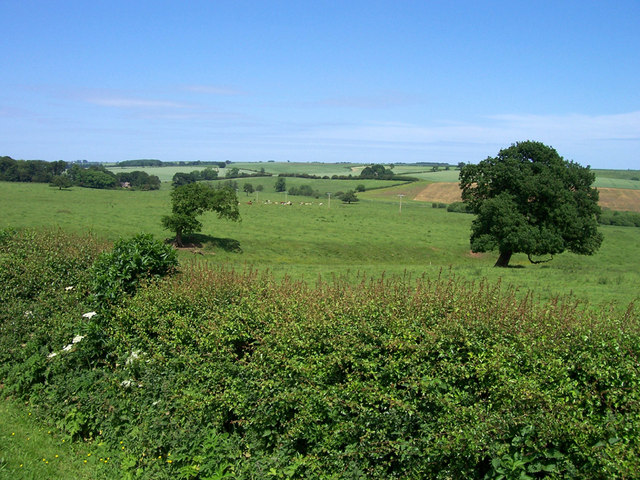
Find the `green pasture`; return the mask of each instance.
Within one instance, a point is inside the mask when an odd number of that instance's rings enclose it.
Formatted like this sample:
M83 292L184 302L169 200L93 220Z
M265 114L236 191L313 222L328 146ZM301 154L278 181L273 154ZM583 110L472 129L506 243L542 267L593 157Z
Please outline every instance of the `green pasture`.
M286 187L288 191L292 187L299 187L303 185L309 185L315 190L319 192L322 197L317 200L311 197L299 196L290 196L282 192L275 192L275 184L279 177L274 176L270 177L251 177L230 179L238 185L238 200L246 200L247 196L243 190L244 184L251 184L254 188L261 184L264 190L257 195L260 200L270 199L273 201L283 201L288 200L300 202L308 202L313 201L322 202L328 199L328 193L345 192L349 190L355 190L357 186L362 185L368 190L382 189L399 185L405 185L407 182L402 182L387 180L373 180L361 179L343 180L321 179L312 179L296 177L284 177ZM212 181L213 184L228 181L226 179ZM257 196L253 193L249 198Z
M171 182L175 174L179 172L182 173L189 173L193 171L201 171L210 166L202 165L200 166L174 166L152 167L153 166L145 167L108 167L108 169L116 174L120 173L136 171L144 171L150 175L157 175L161 182ZM220 176L225 176L225 169L218 169L218 167L212 166L213 170L218 170Z
M383 190L365 192L357 204L345 205L333 198L329 209L328 198L289 197L293 205L267 204L263 201L282 202L287 197L282 193L276 193L265 185L265 192L248 196L239 191L241 223L218 220L214 213L202 216L204 230L195 238L201 246L196 253L189 251L181 252L181 261L205 261L219 263L240 269L251 268L270 271L279 277L287 275L312 281L320 277L363 274L374 277L385 275L433 276L454 274L472 280L486 278L506 284L525 292L531 290L539 300L570 294L595 304L614 302L623 307L638 297L639 271L629 259L640 257L640 228L602 227L605 239L599 253L590 257L564 253L548 263L531 265L524 255L514 256L511 263L517 268L493 269L497 254L470 255L469 247L470 215L450 213L426 203L403 200L401 213L399 199L395 194L375 199ZM160 226L160 218L170 210L169 188L151 192L73 188L61 191L42 184L0 183L0 227L58 227L69 231L93 233L110 241L144 232L163 239L172 236ZM287 178L288 183L310 183L319 190L333 189L350 181L314 181L307 179ZM253 183L275 181L274 178L245 179Z
M327 163L313 162L309 163L291 162L234 162L229 166L247 170L259 171L263 167L267 173L271 173L276 176L281 173L306 173L312 175L322 176L345 175L359 175L360 170L367 165L352 163Z
M597 177L616 179L624 179L629 180L640 181L640 170L633 170L629 169L625 170L598 169L597 169L592 170L595 172Z
M112 458L103 448L94 445L72 442L56 428L44 426L45 422L36 416L28 406L3 398L0 402L0 479L47 479L52 480L109 478L100 473Z
M322 163L276 162L234 162L229 166L238 168L246 173L257 172L263 167L266 173L270 173L275 176L282 173L305 173L318 176L351 175L357 176L366 165L353 163ZM617 170L595 169L596 178L595 187L612 188L640 189L640 170ZM432 182L458 182L459 169L452 167L448 170L441 169L436 172L432 172L432 167L428 166L409 164L395 165L393 170L395 174L410 176ZM175 174L179 172L186 173L196 170L202 170L208 167L205 165L195 166L137 167L107 167L115 173L142 170L149 174L158 176L162 182L170 182ZM218 169L220 176L224 177L226 169Z
M608 188L631 189L636 190L640 189L640 181L633 180L629 179L616 178L600 176L596 171L596 181L594 182L594 186L600 188Z

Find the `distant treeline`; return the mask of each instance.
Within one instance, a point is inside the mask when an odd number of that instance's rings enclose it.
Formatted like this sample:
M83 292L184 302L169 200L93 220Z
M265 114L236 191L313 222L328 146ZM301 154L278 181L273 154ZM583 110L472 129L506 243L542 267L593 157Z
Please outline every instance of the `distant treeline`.
M227 162L194 161L176 162L166 162L156 159L136 159L132 160L128 160L116 163L116 167L132 167L136 166L145 167L155 167L178 166L197 166L201 165L212 166L216 166L220 168L226 168Z
M411 182L419 181L418 178L409 176L395 175L391 169L387 169L382 165L373 165L365 167L359 175L355 176L351 174L345 175L334 175L330 176L326 175L322 176L304 173L280 173L278 177L290 177L312 179L350 180L357 179L372 179Z
M62 174L67 168L68 163L62 160L54 162L48 162L41 160L15 160L7 155L0 157L0 181L19 182L26 182L49 183L54 176Z
M158 177L141 171L125 172L114 174L101 165L82 163L75 163L71 165L64 161L48 162L40 160L16 160L4 155L0 160L0 181L17 182L48 183L61 189L76 186L91 188L106 189L123 187L147 190L160 189L160 181ZM91 165L87 167L82 165Z
M183 172L177 172L172 179L172 185L176 187L202 180L216 180L220 177L218 171L210 167L208 167L200 171L196 170L187 173ZM226 170L225 178L229 179L234 178L267 177L273 176L271 174L265 172L263 167L259 172L251 173L241 172L239 168L234 167Z
M146 190L156 190L160 188L161 183L159 177L154 175L150 175L142 171L122 172L115 174L102 166L92 166L88 168L82 168L77 165L72 165L66 174L73 185L90 188L105 189L120 188L118 187ZM58 186L54 179L53 184Z

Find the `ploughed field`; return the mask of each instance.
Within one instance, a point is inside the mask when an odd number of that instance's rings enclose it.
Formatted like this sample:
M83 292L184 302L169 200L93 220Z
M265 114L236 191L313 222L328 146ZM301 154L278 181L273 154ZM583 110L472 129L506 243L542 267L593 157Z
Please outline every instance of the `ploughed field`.
M630 189L599 187L598 189L600 196L599 201L599 205L603 208L622 211L633 211L640 212L640 189ZM426 201L450 203L461 201L460 191L458 183L454 182L437 182L425 186L413 199L417 201Z

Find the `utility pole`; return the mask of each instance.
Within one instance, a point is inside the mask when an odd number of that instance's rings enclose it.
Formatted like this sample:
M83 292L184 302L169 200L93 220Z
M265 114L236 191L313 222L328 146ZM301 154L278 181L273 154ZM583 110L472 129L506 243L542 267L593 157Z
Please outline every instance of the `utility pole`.
M402 208L402 198L406 195L402 194L398 194L397 196L398 196L400 200L399 205L399 214L401 214Z
M327 192L328 198L328 208L330 208L331 200L331 192Z

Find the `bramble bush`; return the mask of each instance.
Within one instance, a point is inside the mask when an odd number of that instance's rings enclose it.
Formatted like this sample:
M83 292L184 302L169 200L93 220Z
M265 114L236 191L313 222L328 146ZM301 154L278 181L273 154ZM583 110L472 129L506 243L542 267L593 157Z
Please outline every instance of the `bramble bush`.
M439 278L341 279L311 285L286 279L281 281L255 271L238 272L196 263L183 266L179 274L140 284L134 293L101 314L100 331L83 330L82 310L89 298L91 279L79 269L90 261L71 262L66 274L85 283L70 301L62 288L50 290L51 301L67 302L66 326L40 316L41 322L2 312L2 373L3 393L46 407L47 415L73 438L97 438L121 452L113 457L123 478L564 478L637 478L640 474L640 321L636 307L624 313L596 312L569 298L540 304L495 284L462 282L443 272ZM0 242L0 273L10 286L39 282L26 270L11 272L5 267L27 247L21 233ZM30 293L15 311L34 310L41 297ZM29 337L39 339L27 358L20 343ZM61 349L78 331L86 336L68 351ZM46 336L52 325L59 331L51 340Z
M154 278L156 279L171 273L178 267L177 252L171 246L154 239L151 234L140 234L128 239L121 239L117 241L111 251L102 253L97 259L92 267L91 275L92 285L92 292L95 303L99 306L104 306L116 302L124 295L133 293L142 279Z

